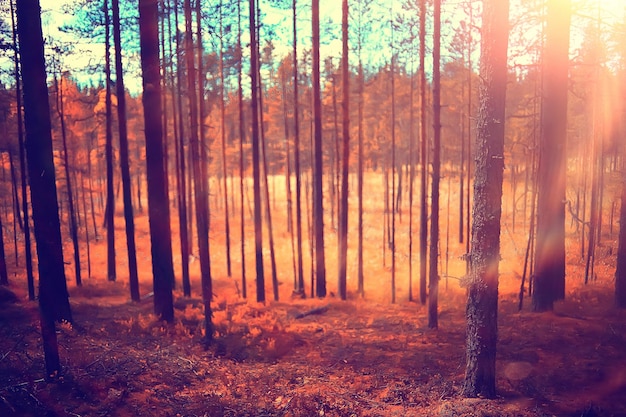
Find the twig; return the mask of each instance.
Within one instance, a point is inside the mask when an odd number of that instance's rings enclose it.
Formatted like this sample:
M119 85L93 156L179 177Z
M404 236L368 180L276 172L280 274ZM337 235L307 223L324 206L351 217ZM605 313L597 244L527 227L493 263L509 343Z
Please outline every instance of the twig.
M310 315L315 315L324 313L328 310L329 306L330 305L324 305L326 306L321 306L298 314L293 318L298 319L300 319L306 317Z
M45 379L43 378L35 380L24 382L13 385L6 386L1 388L0 389L5 390L9 388L14 388L21 387L36 383L45 382Z
M7 408L13 412L14 414L16 411L8 401L5 397L1 396L0 397L0 398Z
M14 345L11 349L10 349L0 358L0 362L2 362L11 352L15 350L20 343L24 340L25 336L24 334Z

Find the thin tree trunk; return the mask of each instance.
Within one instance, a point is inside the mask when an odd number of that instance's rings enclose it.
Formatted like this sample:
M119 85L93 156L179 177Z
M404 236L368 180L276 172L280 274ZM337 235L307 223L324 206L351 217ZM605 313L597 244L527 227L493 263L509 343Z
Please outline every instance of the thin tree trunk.
M177 33L176 38L176 59L178 67L176 73L175 82L172 78L172 85L175 84L175 88L174 115L178 123L178 129L175 129L175 135L176 181L178 204L179 238L180 243L183 292L186 297L191 296L191 287L189 269L190 245L189 226L187 211L191 201L187 199L186 172L186 164L184 140L185 136L185 126L183 114L182 89L182 60L181 55L180 38ZM178 28L178 6L175 0L174 9L175 28ZM171 21L168 17L168 33L170 41L170 50L171 48Z
M109 281L116 281L115 230L114 218L115 210L114 179L113 164L113 148L112 117L111 80L110 47L110 20L108 4L108 0L104 0L105 30L105 84L106 88L105 105L106 117L106 133L105 154L106 164L107 192L104 224L107 231L107 277Z
M426 144L427 140L426 133L426 88L425 65L425 48L426 26L426 0L420 0L420 45L419 49L420 69L420 121L421 127L420 132L421 150L420 154L421 171L420 194L420 302L425 305L427 296L426 287L427 259L428 210L427 203L427 148Z
M615 277L615 297L616 305L620 308L626 308L626 173L622 173L621 205L620 214L620 228L618 240L618 246L616 266Z
M252 144L253 174L254 214L255 243L256 287L257 302L265 302L265 290L263 258L262 220L261 211L261 199L260 156L259 144L260 140L259 134L258 103L258 69L259 63L256 30L256 4L255 0L249 0L250 41L251 59L251 68L250 72L251 82Z
M63 100L63 80L62 77L59 84L55 76L56 98L56 108L60 123L62 140L63 152L64 169L68 199L68 203L70 230L70 234L73 246L74 256L75 272L76 286L82 286L80 258L80 253L78 239L78 229L71 181L69 165L69 156L67 142L67 132L65 124L65 118Z
M312 47L313 61L313 84L314 142L314 156L315 174L314 178L315 184L313 189L314 193L313 203L314 207L315 232L316 286L316 297L326 297L326 280L324 234L323 183L322 127L322 117L320 75L320 63L319 0L312 0L312 31L313 43Z
M434 0L433 67L433 127L434 131L432 161L431 205L430 242L429 275L428 328L438 328L438 302L439 280L438 264L439 252L439 208L440 204L439 200L440 170L441 134L441 114L440 93L441 89L440 70L441 4L441 0Z
M243 80L242 57L242 50L241 39L242 35L241 22L241 0L237 0L238 16L238 28L237 49L238 57L237 61L238 65L238 99L239 121L239 169L240 179L239 183L240 199L240 249L241 255L242 293L243 299L247 298L246 266L245 253L245 219L244 196L244 178L245 174L244 159L244 149L243 145L245 137L243 94L242 82Z
M221 148L223 187L224 189L224 211L225 233L227 276L232 277L231 263L230 242L230 230L229 211L228 192L227 177L228 173L227 168L226 154L225 115L225 84L223 47L223 40L224 36L223 29L223 1L220 5L220 14L219 18L220 32L220 56L219 67L221 83L220 86L221 95L220 106L221 128Z
M212 281L209 248L209 223L207 202L208 188L206 184L206 178L203 174L203 160L200 139L198 135L200 127L198 117L198 100L196 90L196 76L194 66L194 59L192 33L192 13L190 0L184 0L185 26L186 24L185 44L187 71L187 79L190 116L190 140L193 165L196 223L201 276L202 295L205 312L205 344L211 343L213 339L213 330L211 301L213 296L212 291Z
M121 42L121 35L119 5L119 0L112 0L113 24L115 51L116 83L116 90L118 103L117 108L118 120L120 163L123 193L124 212L129 274L129 278L131 299L136 302L140 301L139 283L138 276L136 252L134 218L132 200L132 196L130 172L130 165L128 151L128 142L125 92L123 74ZM166 180L167 184L167 161L164 164ZM167 196L167 188L165 192Z
M21 193L21 204L23 212L24 226L25 258L29 299L31 301L35 301L35 293L32 254L31 237L30 220L28 206L28 193L27 184L28 180L27 175L27 166L25 150L24 135L22 112L22 84L20 74L20 57L18 53L17 30L13 0L11 0L10 9L11 7L12 30L14 53L14 74L16 86L16 106L17 130L20 165Z
M342 58L341 65L343 96L342 99L342 163L341 184L340 207L339 234L339 275L338 282L339 294L342 300L346 300L347 296L347 266L348 244L348 207L349 155L350 151L349 144L349 76L348 55L349 51L348 46L348 17L349 11L348 4L348 0L342 0Z
M297 48L297 12L296 10L297 0L292 0L293 18L293 59L294 105L294 165L296 184L296 213L297 251L298 255L297 268L297 284L296 292L303 297L305 296L303 267L302 230L302 209L301 204L302 200L300 154L299 106L299 86Z

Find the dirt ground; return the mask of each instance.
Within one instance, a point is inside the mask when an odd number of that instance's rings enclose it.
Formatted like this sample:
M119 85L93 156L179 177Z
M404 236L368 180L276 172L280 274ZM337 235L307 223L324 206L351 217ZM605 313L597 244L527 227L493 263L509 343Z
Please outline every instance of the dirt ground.
M76 324L59 327L59 343L65 375L56 383L43 382L44 371L36 304L22 301L0 305L0 416L454 416L626 416L626 312L613 309L609 287L598 284L578 288L551 313L535 314L526 310L518 313L516 294L502 294L500 303L497 400L464 399L459 396L464 374L464 292L455 289L442 292L439 330L429 330L426 325L425 308L418 303L381 304L360 300L292 300L264 305L221 298L216 304L215 321L218 332L215 344L205 351L200 342L202 314L199 298L184 299L176 293L176 321L170 325L155 320L150 296L138 304L127 301L128 288L123 283L91 282L70 292ZM322 312L298 319L296 315L322 306Z

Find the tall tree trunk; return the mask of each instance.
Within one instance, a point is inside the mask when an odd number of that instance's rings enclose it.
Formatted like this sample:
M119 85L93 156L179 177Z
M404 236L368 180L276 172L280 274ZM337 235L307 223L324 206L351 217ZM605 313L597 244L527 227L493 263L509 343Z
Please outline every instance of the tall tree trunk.
M190 244L188 216L187 217L188 203L186 181L186 153L184 144L185 132L185 126L183 114L182 89L182 64L180 40L180 36L176 33L176 57L177 67L175 85L176 85L174 113L178 123L178 129L175 129L176 139L176 150L175 154L176 162L176 181L178 200L179 237L181 253L181 261L183 292L186 297L191 296L191 287L189 271ZM176 0L174 6L175 29L178 30L178 5ZM168 19L168 33L171 43L171 26L170 19ZM171 84L174 85L174 79Z
M41 22L39 0L21 0L17 5L17 21L24 86L24 100L27 156L31 191L35 237L37 245L39 276L39 298L40 318L47 379L59 377L61 369L55 325L56 321L73 321L69 302L64 269L62 239L61 237L52 142L51 124L44 54L44 45Z
M261 199L260 156L259 145L260 139L259 135L258 102L258 67L259 63L256 30L256 4L255 0L249 0L249 23L250 35L251 67L250 71L251 83L252 147L253 171L254 216L255 246L256 288L257 302L265 302L265 287L263 257L262 220L261 211Z
M429 267L428 328L438 328L438 300L439 274L438 270L439 246L439 205L440 163L441 141L441 107L440 100L441 82L440 78L441 6L441 0L434 0L433 65L433 142L432 165L431 200L430 247Z
M242 85L243 79L242 56L242 50L241 39L242 35L241 22L241 0L237 0L238 16L238 27L237 50L238 57L237 62L238 68L238 101L239 123L239 169L240 179L239 183L240 199L240 249L241 255L242 293L243 299L247 298L246 266L245 253L245 218L244 195L244 178L245 174L244 159L244 149L243 145L245 137L244 109L243 100L243 89Z
M508 15L509 7L508 0L488 0L483 5L483 16L480 75L481 80L477 129L477 156L474 183L474 199L471 244L472 250L466 316L467 320L466 343L466 368L463 395L467 397L481 396L489 399L495 397L497 327L498 271L500 252L500 229L503 171L504 167L504 126L507 71Z
M74 203L73 190L71 180L69 165L69 156L67 142L67 130L65 124L65 118L63 102L63 79L58 83L55 75L56 99L56 109L60 122L62 141L64 169L68 199L68 203L70 230L70 234L73 246L75 270L75 278L77 287L82 285L80 262L80 253L78 239L78 228Z
M394 36L393 22L391 28L391 63L390 67L391 87L391 151L392 155L391 162L391 226L389 239L392 259L391 266L391 279L392 287L391 291L392 303L396 302L396 245L395 241L396 237L396 176L395 172L396 168L396 131L395 126L396 122L395 91L395 67ZM392 8L390 11L393 12Z
M120 163L123 193L124 212L129 274L130 291L132 300L136 302L140 301L139 283L138 276L136 252L134 218L132 201L132 197L128 143L125 92L123 74L121 42L121 35L119 5L119 0L112 0L113 28L115 56L116 80L116 91L118 103L117 107L120 154ZM167 173L165 181L167 184Z
M115 211L114 177L113 166L113 144L112 121L111 76L110 51L110 21L108 0L104 0L105 30L105 84L106 88L105 103L105 127L106 133L105 151L107 184L105 216L104 224L107 231L107 277L109 281L116 281L115 229L114 219Z
M342 58L341 65L343 96L342 99L342 163L341 184L340 207L339 236L339 253L338 257L339 261L339 294L342 300L346 300L347 296L347 265L348 243L348 204L349 158L350 149L349 146L349 92L349 68L348 55L349 51L348 46L348 19L349 13L348 4L348 0L342 0Z
M220 5L219 27L220 25L220 57L219 66L221 83L220 86L221 95L220 106L221 128L221 150L223 186L224 190L224 210L225 232L227 276L232 277L231 263L230 242L230 229L229 210L228 191L227 178L228 174L226 156L226 142L225 107L226 93L225 86L224 63L223 49L224 50L223 40L224 36L223 25L223 1Z
M312 82L313 94L314 150L314 182L313 193L315 242L316 284L316 296L321 297L326 297L326 281L324 236L323 181L322 127L321 91L320 86L320 63L319 0L312 0L312 35L313 43L312 47L313 61L313 78Z
M620 213L620 228L618 240L618 247L615 277L615 295L616 305L621 308L626 308L626 174L622 174L621 206Z
M533 310L539 312L553 309L554 301L564 298L565 286L565 209L567 110L569 46L570 0L548 0L547 6L546 41L543 60L542 129L538 174L537 229L533 301Z
M82 191L81 193L83 209L85 226L85 238L86 248L87 262L88 278L91 278L91 254L90 239L88 220L88 208L86 199L85 182L84 175L81 171L80 179L81 177L81 185Z
M35 297L34 278L32 260L32 252L29 213L28 206L27 173L22 112L22 84L20 76L20 58L18 52L17 30L13 0L11 0L10 9L11 7L12 32L14 51L14 74L16 86L16 108L18 141L20 164L21 194L21 203L23 212L24 226L25 257L27 276L27 283L29 300L34 301Z
M172 288L173 272L169 204L168 197L165 193L165 176L163 150L163 134L162 130L158 28L158 7L157 0L139 0L139 14L141 58L143 93L144 122L146 145L146 164L147 170L149 218L151 246L155 312L161 320L172 321L174 317Z
M297 12L296 8L297 4L297 0L292 0L293 20L293 56L294 108L294 165L296 184L296 210L297 252L298 256L297 265L297 285L296 292L303 297L305 296L303 268L302 229L302 209L301 205L302 199L301 171L300 160L300 140L299 117L299 77L297 51Z
M428 210L427 203L427 159L426 102L425 52L426 24L426 0L420 0L419 11L420 9L420 28L419 32L420 40L419 54L420 66L419 72L420 76L420 148L421 177L420 184L420 300L421 304L425 304L427 295L426 288L427 259Z
M211 343L213 336L213 330L211 301L213 296L212 291L212 281L210 260L209 243L208 193L208 188L206 182L206 177L203 173L203 155L200 147L198 111L198 100L196 92L196 82L197 78L195 74L192 32L192 13L190 0L184 0L184 8L186 29L185 36L185 46L187 70L187 79L190 116L190 141L193 166L196 224L201 275L202 294L205 311L205 344Z
M8 277L6 261L5 255L4 240L3 231L4 229L2 224L1 215L0 218L0 285L8 285L9 281L8 282Z

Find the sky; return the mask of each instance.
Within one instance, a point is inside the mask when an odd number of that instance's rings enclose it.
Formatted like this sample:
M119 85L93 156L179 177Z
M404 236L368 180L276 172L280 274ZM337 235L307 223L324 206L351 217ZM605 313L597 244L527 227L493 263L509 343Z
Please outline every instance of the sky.
M601 19L610 22L622 22L626 8L626 0L573 0L574 7L579 10L572 21L571 49L573 53L580 46L582 29L599 15ZM338 0L320 0L320 22L331 21L335 24L330 36L322 34L321 54L323 59L328 56L340 56L341 50L340 25L341 19L341 8ZM291 51L291 9L279 10L270 7L268 0L261 0L261 7L265 14L265 22L279 26L278 39L274 39L275 57L281 57ZM72 0L40 0L43 12L44 36L75 41L70 35L59 33L58 27L71 21L72 17L61 12L63 4L72 3ZM466 19L460 5L468 0L444 0L442 7L443 33L450 40L453 34L458 28L462 19ZM103 60L103 45L92 45L84 43L77 45L82 51L78 56L74 56L65 64L74 70L74 75L78 77L77 70L91 63ZM368 63L374 67L383 65L390 61L389 30L383 25L379 36L372 41L373 47L368 58ZM308 6L311 2L299 0L299 46L301 51L310 46L310 33L311 29ZM398 12L401 8L401 1L379 0L374 2L380 13L387 15L390 8ZM512 38L510 44L530 42L540 32L525 31L516 41ZM515 16L521 5L527 5L538 0L511 0L511 17ZM519 57L519 51L512 51L511 55L517 55L517 60L532 62L535 57ZM442 58L447 59L446 40L442 41ZM129 78L128 89L139 89L140 82L133 84ZM472 58L476 64L479 59L479 48L477 47ZM138 76L138 64L130 72ZM355 4L354 0L350 0L348 4ZM246 27L248 22L242 22Z

